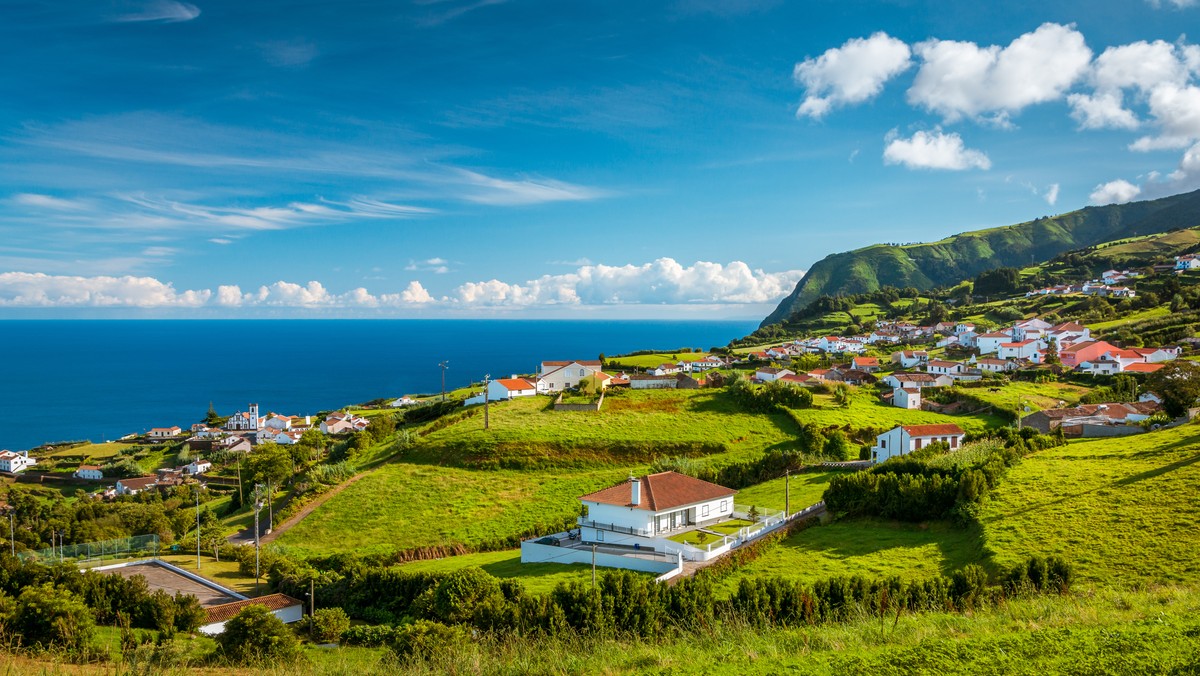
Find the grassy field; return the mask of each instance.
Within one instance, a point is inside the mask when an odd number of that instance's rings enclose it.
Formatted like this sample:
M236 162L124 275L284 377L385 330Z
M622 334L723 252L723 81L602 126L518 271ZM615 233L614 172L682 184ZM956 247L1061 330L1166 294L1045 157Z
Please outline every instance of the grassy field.
M886 577L896 575L909 580L949 573L969 563L978 562L981 554L978 532L955 527L947 523L907 524L874 519L857 519L841 521L797 532L773 546L761 557L720 583L732 593L741 577L778 576L809 581L835 576Z
M670 363L698 361L705 359L709 354L702 352L681 353L657 353L645 355L610 357L606 358L606 369L623 368L652 369L666 363Z
M842 408L835 403L830 395L815 395L813 407L809 409L793 410L790 415L799 423L808 423L827 428L861 429L865 428L888 429L901 425L955 423L968 432L1004 424L996 416L952 416L926 411L903 409L885 404L867 391L861 390L854 394L849 407Z
M676 448L706 444L724 454L713 462L725 462L752 457L769 448L794 448L796 427L784 414L748 415L721 390L646 390L607 397L601 412L553 411L550 397L529 397L506 402L491 408L491 428L485 431L481 414L463 420L424 437L414 455L431 462L470 463L485 461L520 463L515 466L573 466L603 464L626 465L648 461L648 454L674 454Z
M584 564L535 563L522 564L520 550L507 550L464 555L409 563L398 566L400 570L418 572L445 572L475 566L498 578L519 580L527 591L536 594L549 593L559 584L577 581L591 584L591 566Z
M45 457L78 456L83 456L93 460L109 460L125 449L132 448L137 444L118 442L108 442L99 444L86 444L54 451Z
M563 475L513 471L477 471L446 467L396 463L385 465L345 489L283 535L274 544L284 551L302 556L342 552L381 553L399 549L459 543L472 544L494 540L546 526L578 514L578 496L614 483L627 475L628 469L591 469Z
M217 561L211 556L202 555L200 567L198 571L195 554L164 554L157 557L165 561L190 572L196 573L221 585L247 596L255 596L255 582L253 575L245 576L238 571L238 562L227 560ZM264 576L261 592L266 592L266 581ZM194 550L195 540L193 533L192 544Z
M1120 586L1173 582L1200 583L1200 537L1196 536L1200 508L1200 426L1192 425L1130 438L1080 441L1031 455L1011 470L983 513L985 547L997 564L1011 564L1032 554L1057 555L1075 562L1077 574L1084 580Z
M1017 401L1034 410L1040 410L1058 407L1059 402L1064 402L1068 405L1075 405L1089 389L1082 386L1066 383L1035 383L1023 382L1014 382L993 388L983 387L964 389L963 392L979 398L1001 409L1015 412L1018 407Z
M790 492L791 508L794 512L819 502L831 478L840 472L828 471L830 472L813 472L793 473L790 479ZM749 506L782 511L785 506L785 478L779 478L739 490L734 500L738 505Z

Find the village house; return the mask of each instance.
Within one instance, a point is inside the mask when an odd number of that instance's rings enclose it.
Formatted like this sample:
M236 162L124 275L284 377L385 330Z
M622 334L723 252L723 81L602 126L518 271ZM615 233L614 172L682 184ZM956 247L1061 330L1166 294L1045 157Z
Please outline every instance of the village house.
M418 405L420 402L407 395L405 395L393 401L388 405L391 407L406 407Z
M902 373L889 374L880 381L893 388L900 388L921 389L927 387L946 387L953 384L953 378L940 374L918 373Z
M678 383L677 376L673 375L631 374L627 376L630 388L635 390L648 389L675 389Z
M819 381L806 374L788 374L777 378L777 381L783 383L791 385L808 386L814 385Z
M117 481L115 487L115 491L117 495L135 495L151 488L154 488L158 480L158 476L143 476L145 477L124 478Z
M164 439L173 438L180 435L182 432L181 428L177 426L173 426L171 427L164 427L152 428L147 435L150 439Z
M1033 339L1040 339L1044 333L1051 328L1051 324L1039 318L1032 319L1019 321L1014 324L1011 337L1013 342L1018 342Z
M765 367L757 369L754 375L755 379L761 382L771 382L785 375L795 375L795 372L788 369L775 368L771 367Z
M1001 359L1028 359L1032 360L1036 359L1040 348L1039 341L1035 339L1027 339L1019 341L1001 343L999 347L998 356Z
M537 382L537 391L544 393L558 392L577 387L579 383L590 375L599 374L603 368L600 360L577 360L575 361L544 361L540 364Z
M1135 363L1127 366L1122 370L1125 372L1150 374L1164 368L1165 364L1159 363Z
M16 474L24 471L29 467L37 464L35 459L29 457L28 451L16 452L5 450L0 450L0 472L4 472L12 474Z
M331 414L323 421L322 421L319 428L322 433L329 435L334 435L351 433L364 430L369 426L369 420L352 414L348 412L336 412Z
M104 478L102 468L97 465L85 465L81 464L73 474L75 478L92 481L98 481Z
M205 622L198 628L199 633L209 636L215 636L224 632L225 624L242 610L251 606L263 606L282 622L288 624L301 621L304 616L304 602L283 594L278 593L212 606L205 609Z
M685 369L678 364L668 363L664 363L649 372L653 375L659 376L664 375L674 375L681 372Z
M813 369L807 373L808 376L819 382L827 381L831 370L829 369L822 369Z
M912 368L920 365L928 361L929 356L927 351L921 350L916 351L900 351L894 352L891 356L891 361L898 364L904 368Z
M921 396L921 390L918 388L894 388L892 395L892 402L894 406L906 409L915 410L920 410L922 405Z
M766 350L768 357L775 359L789 359L793 353L792 349L787 346L779 346L777 347L773 347Z
M976 338L976 346L980 355L995 353L999 351L999 346L1003 343L1013 342L1011 333L1001 332L987 332L989 333L979 334Z
M1149 418L1162 409L1158 403L1150 401L1144 402L1091 404L1068 408L1043 410L1024 416L1021 420L1022 426L1035 429L1042 433L1050 433L1061 428L1069 436L1092 436L1085 427L1091 429L1136 424Z
M874 357L855 356L850 362L851 368L871 373L879 371L881 366L878 358Z
M951 376L963 373L966 369L963 363L943 360L930 360L926 365L926 372L930 374Z
M509 378L500 378L490 381L487 388L487 399L491 401L504 401L524 397L535 396L537 392L537 382L532 379L513 376ZM483 403L485 397L475 396L463 403L467 405Z
M1120 350L1106 341L1096 341L1088 340L1064 347L1059 350L1059 357L1064 367L1074 369L1086 362L1094 361L1107 353Z
M582 542L633 545L655 550L655 538L695 526L709 525L732 517L734 510L734 496L737 491L671 471L667 471L630 479L604 489L580 497L581 504L587 508L587 516L579 518Z
M957 424L931 424L922 425L899 426L878 436L875 445L871 450L872 459L877 463L918 450L937 442L945 442L952 451L961 447L965 433Z
M203 474L211 470L212 466L209 461L197 458L182 468L182 473L186 475L191 475L193 476Z
M975 360L975 367L984 372L999 373L1017 370L1018 364L1012 361L994 358L980 358Z
M1193 254L1187 254L1185 255L1176 257L1175 269L1184 271L1188 270L1192 270L1200 268L1200 256Z

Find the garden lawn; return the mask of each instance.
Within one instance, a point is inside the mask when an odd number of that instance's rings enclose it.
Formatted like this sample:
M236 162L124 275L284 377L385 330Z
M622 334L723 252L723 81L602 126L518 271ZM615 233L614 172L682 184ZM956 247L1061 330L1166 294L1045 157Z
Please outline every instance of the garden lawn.
M784 414L748 414L721 389L690 390L631 391L607 396L601 411L553 411L551 397L525 397L491 406L491 429L484 431L481 411L424 437L413 454L417 458L440 463L520 467L559 467L604 464L628 468L632 465L646 463L659 455L718 453L712 461L717 464L755 458L764 450L796 448L797 426Z
M157 558L190 572L196 573L225 587L247 596L255 596L255 581L252 574L248 576L241 574L237 560L226 560L218 561L211 556L201 555L201 567L197 570L196 556L192 554L164 554ZM266 577L264 573L261 592L266 592ZM193 532L192 539L192 545L194 549L195 541Z
M477 567L498 578L519 580L525 589L532 594L542 594L550 592L560 583L581 582L591 584L591 566L586 564L534 563L522 563L519 549L471 554L407 563L397 567L400 571L419 572L447 572L467 567ZM654 576L635 572L639 575Z
M998 408L1016 412L1018 399L1026 406L1035 411L1058 407L1060 401L1070 405L1077 404L1081 397L1089 392L1089 388L1074 384L1053 382L1041 383L1018 381L1002 385L998 384L993 387L983 387L963 388L963 392L981 399Z
M796 512L820 501L831 478L844 472L830 471L822 472L800 472L791 474L790 489L791 511ZM780 511L785 509L785 477L740 489L735 497L735 502L740 506L753 506Z
M628 472L614 469L576 471L566 475L552 472L482 471L445 467L396 463L384 465L343 490L277 539L275 545L287 552L302 556L348 552L371 554L418 547L461 544L476 545L524 534L552 532L579 512L579 496L614 483L627 476Z
M997 564L1011 565L1034 554L1059 556L1073 563L1078 579L1124 587L1151 583L1200 582L1200 448L1200 426L1192 425L1126 438L1078 441L1028 456L1010 471L982 513L985 545Z
M907 579L922 579L937 575L946 575L967 564L978 562L981 552L978 529L963 529L946 522L911 524L875 519L846 519L823 526L817 526L796 532L768 548L762 556L722 580L719 584L732 594L741 577L778 576L810 583L823 578L859 575L870 578L897 576Z
M995 416L988 415L976 416L951 416L927 411L903 409L885 404L868 391L860 390L855 392L848 407L839 407L829 395L814 395L814 407L807 409L789 409L793 419L800 424L813 424L821 428L846 427L857 430L867 428L887 430L900 425L955 423L969 432L1002 425L1002 421Z
M706 358L709 354L702 352L681 353L657 353L646 355L624 356L607 358L605 363L607 370L615 367L624 368L653 369L665 363L670 363L700 361Z
M82 456L92 460L110 460L124 450L136 446L136 444L117 442L107 442L99 444L86 444L58 450L51 453L46 457L58 457L63 456L67 457Z

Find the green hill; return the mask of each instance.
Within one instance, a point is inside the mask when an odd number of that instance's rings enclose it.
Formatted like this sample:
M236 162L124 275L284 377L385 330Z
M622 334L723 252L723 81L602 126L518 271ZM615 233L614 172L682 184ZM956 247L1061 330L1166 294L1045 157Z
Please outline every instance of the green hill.
M936 242L907 245L878 244L847 252L830 255L813 265L791 294L763 321L762 326L779 323L820 297L870 292L885 286L931 289L972 277L986 270L1005 266L1020 267L1050 259L1063 252L1118 240L1200 225L1200 191L1155 200L1087 208L1052 217L1042 218L1019 224L963 233Z

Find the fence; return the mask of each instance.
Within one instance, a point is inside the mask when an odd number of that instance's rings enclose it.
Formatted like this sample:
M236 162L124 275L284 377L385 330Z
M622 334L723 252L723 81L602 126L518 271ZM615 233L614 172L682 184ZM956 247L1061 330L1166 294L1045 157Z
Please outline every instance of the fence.
M160 552L160 543L158 534L151 534L130 537L59 546L37 550L27 550L16 554L23 560L31 560L47 562L71 560L78 562L96 561L121 558L156 557Z

